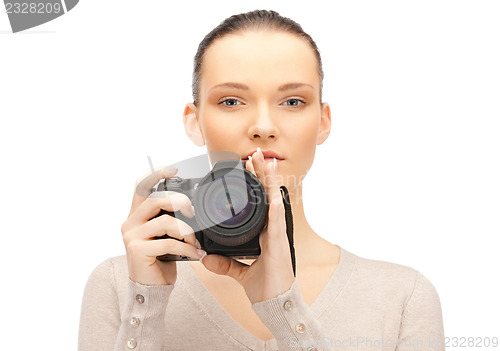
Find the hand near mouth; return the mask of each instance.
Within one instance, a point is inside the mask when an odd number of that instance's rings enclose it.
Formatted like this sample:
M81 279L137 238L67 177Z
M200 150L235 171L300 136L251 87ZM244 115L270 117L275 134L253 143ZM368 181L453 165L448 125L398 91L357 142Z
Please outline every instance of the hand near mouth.
M261 255L250 265L238 261L230 257L214 254L206 255L201 261L206 268L216 274L227 275L238 281L243 287L249 299L252 304L276 297L290 289L295 279L293 272L290 248L286 231L285 212L280 187L276 173L276 161L265 163L262 152L259 148L246 163L246 169L259 178L266 191L269 203L268 223L260 234L259 241L261 249Z

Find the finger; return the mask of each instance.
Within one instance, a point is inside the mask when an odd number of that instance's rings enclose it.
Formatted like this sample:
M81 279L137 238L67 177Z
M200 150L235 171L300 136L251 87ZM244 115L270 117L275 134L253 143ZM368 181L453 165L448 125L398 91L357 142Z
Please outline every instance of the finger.
M259 147L256 152L252 155L252 164L254 171L255 174L263 184L266 182L266 164L262 152Z
M253 161L254 157L253 159L250 155L249 160L246 164L246 168L257 177L258 177L261 182L262 183L267 194L269 194L269 189L270 189L269 185L272 181L268 178L272 176L269 172L266 171L266 164L263 162L257 161ZM261 165L262 166L258 168L262 170L257 174L255 168L253 164L254 162ZM258 151L254 154L255 156ZM269 201L269 197L268 195L268 199Z
M128 227L132 228L148 221L155 216L162 210L173 212L180 210L183 215L190 218L194 216L194 211L190 199L184 194L171 191L161 191L157 192L154 192L138 206L136 210L130 215L126 222Z
M264 186L267 192L271 186L278 183L277 178L277 171L273 171L277 168L277 163L275 160L266 163L266 162L261 151L259 147L258 150L253 154L255 155L252 159L252 164L259 179Z
M151 189L162 179L168 177L173 177L177 173L178 169L174 166L166 166L157 168L152 172L150 172L137 179L133 198L130 213L133 213L136 207L146 199L151 193Z
M138 241L134 244L130 250L133 250L135 255L141 255L136 257L144 256L154 258L158 256L166 254L170 254L186 256L190 257L194 259L199 259L205 252L202 250L199 251L193 246L174 239L159 239L161 240L145 241Z
M286 269L292 269L292 262L290 248L288 238L286 231L286 223L284 217L284 213L280 215L282 204L275 201L270 204L268 224L266 231L262 232L259 238L259 242L261 249L261 257L279 270L282 267L289 267Z
M277 175L276 162L270 162L266 164L266 172L265 170L266 178L266 191L270 196L270 202L275 200L277 201L282 201L282 197L280 188Z
M252 163L252 157L250 156L249 155L248 160L245 164L246 165L246 169L256 176L257 178L256 172L255 174L255 170Z
M278 239L281 244L273 245L276 249L287 246L288 240L286 233L286 224L285 211L282 197L278 182L277 183L276 170L272 163L268 163L266 171L270 176L271 181L267 183L266 190L269 202L268 221L265 229L267 229L262 238L264 242L270 240L275 243Z
M240 282L243 280L245 273L249 266L234 259L230 257L219 255L214 254L210 254L205 256L202 261L201 261L206 268L212 272L221 275L226 275Z
M288 239L286 235L286 223L284 207L281 196L274 196L270 204L269 209L268 221L267 230L267 234L272 241L275 238L284 238Z
M180 210L183 215L187 217L194 217L194 208L188 196L183 193L178 192L174 191L156 191L149 196L147 200L152 199L159 199L159 206L166 206L168 211L178 211ZM153 204L153 208L155 205L155 200L152 200ZM163 207L160 209L164 209Z
M261 182L262 183L267 194L268 201L271 202L274 197L281 196L278 184L276 167L276 163L274 161L272 162L265 163L260 147L254 154L255 155L252 159L252 163L258 177Z
M183 221L166 214L160 216L132 229L124 234L124 241L129 242L133 240L150 240L155 237L162 236L166 234L171 237L182 241L183 240L191 245L195 246L196 238L193 229Z

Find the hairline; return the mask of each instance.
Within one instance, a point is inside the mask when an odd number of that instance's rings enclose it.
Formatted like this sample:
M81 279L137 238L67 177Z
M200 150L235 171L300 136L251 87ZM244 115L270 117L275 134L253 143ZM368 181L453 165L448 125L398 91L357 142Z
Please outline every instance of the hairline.
M279 27L273 24L252 24L246 27L237 29L219 36L212 40L208 46L205 49L200 59L200 69L198 73L198 104L200 99L199 98L201 94L199 90L201 85L201 81L203 76L204 66L205 57L211 46L218 41L230 35L242 35L247 32L263 32L270 31L278 33L283 33L290 34L306 42L308 46L313 52L315 59L316 72L319 78L319 104L322 105L322 86L323 78L321 70L321 64L315 52L315 49L306 37L296 32Z

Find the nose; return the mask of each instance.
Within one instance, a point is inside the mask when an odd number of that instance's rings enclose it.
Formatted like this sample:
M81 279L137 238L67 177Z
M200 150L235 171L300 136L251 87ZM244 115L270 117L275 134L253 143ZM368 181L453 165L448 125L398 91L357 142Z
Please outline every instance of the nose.
M261 104L256 112L255 117L252 121L250 127L249 125L248 134L249 138L253 140L255 139L259 139L264 141L277 139L279 135L279 131L275 121L272 116L269 108L265 104Z

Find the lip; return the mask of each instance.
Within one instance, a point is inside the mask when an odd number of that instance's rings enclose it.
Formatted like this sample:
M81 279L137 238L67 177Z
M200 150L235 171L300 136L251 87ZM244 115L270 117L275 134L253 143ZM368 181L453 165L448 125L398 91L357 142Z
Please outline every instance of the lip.
M284 159L281 155L276 152L272 150L262 150L262 152L264 156L265 161L271 160L271 162L273 158L276 158L277 161L280 161ZM244 158L241 159L244 160L248 160L248 157L254 154L257 150L253 150Z

